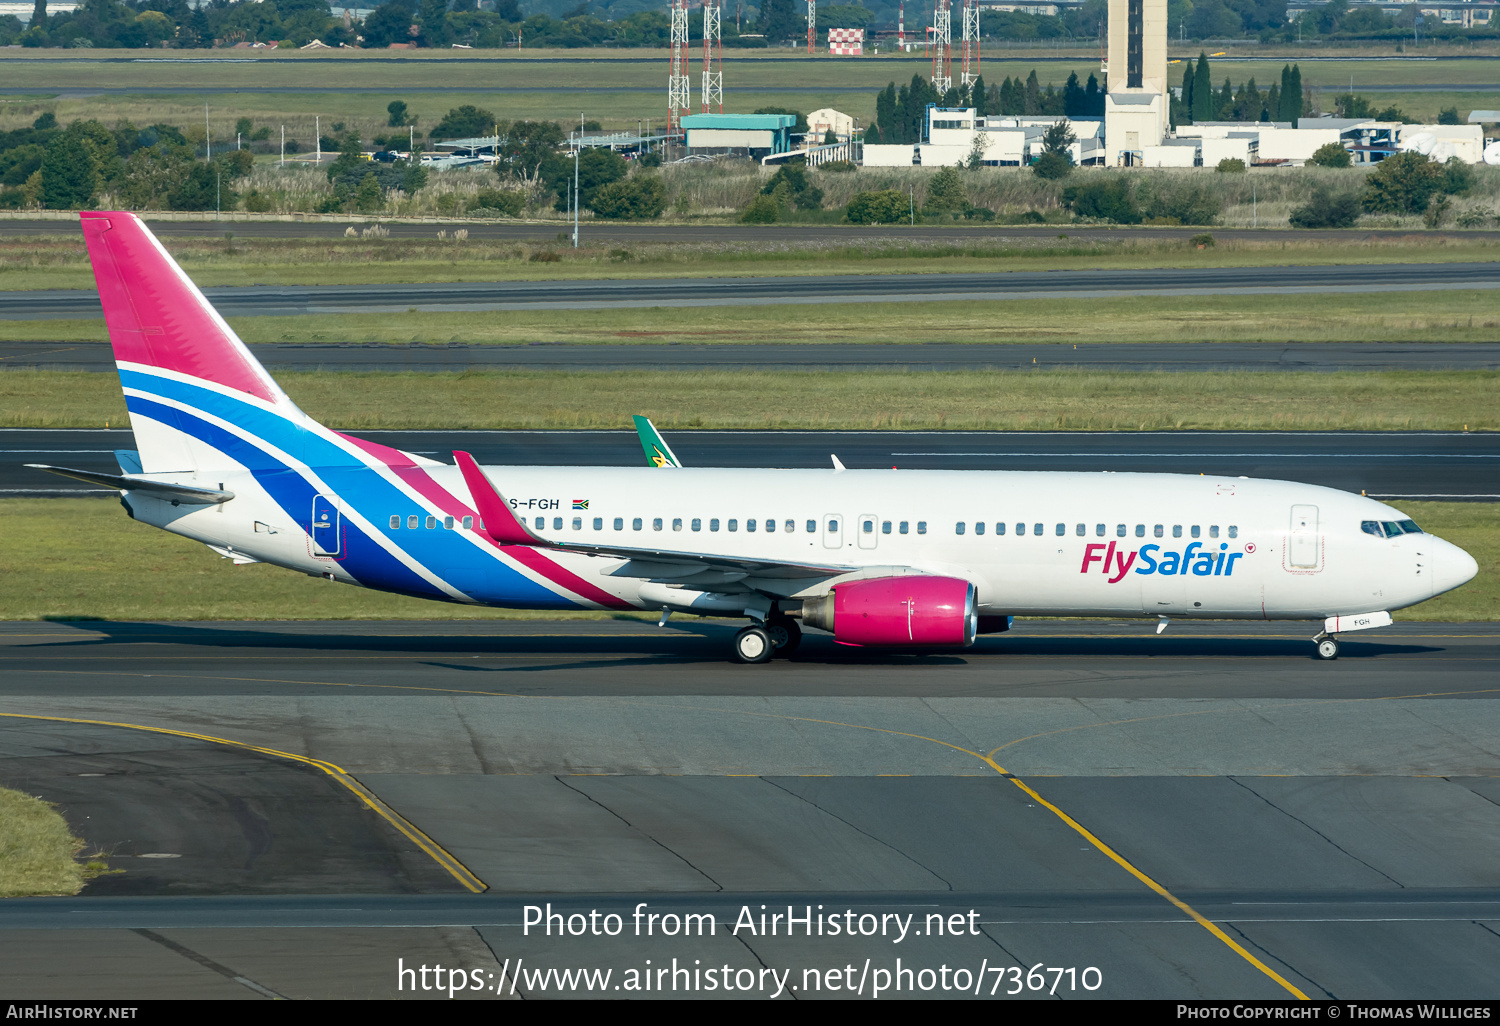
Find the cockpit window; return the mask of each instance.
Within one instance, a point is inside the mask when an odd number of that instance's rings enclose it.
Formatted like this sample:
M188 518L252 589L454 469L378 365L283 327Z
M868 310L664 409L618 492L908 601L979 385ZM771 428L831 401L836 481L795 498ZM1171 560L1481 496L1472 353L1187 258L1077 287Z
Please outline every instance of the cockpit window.
M1362 521L1361 530L1376 537L1394 538L1404 534L1412 534L1423 533L1416 523L1410 519L1397 522Z

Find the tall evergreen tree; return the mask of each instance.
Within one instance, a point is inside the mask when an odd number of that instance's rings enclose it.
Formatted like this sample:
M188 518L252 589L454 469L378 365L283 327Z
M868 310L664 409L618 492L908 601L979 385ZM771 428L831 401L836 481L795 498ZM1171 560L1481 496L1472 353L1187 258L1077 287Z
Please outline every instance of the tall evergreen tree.
M1300 66L1294 64L1289 77L1288 89L1289 99L1287 106L1288 112L1288 120L1292 121L1294 128L1298 119L1302 117L1304 112L1304 105L1303 90L1300 71Z
M795 0L762 0L757 26L769 42L779 42L798 37L805 29L805 18L797 16Z
M1024 114L1028 116L1035 116L1042 113L1040 85L1035 70L1032 69L1026 81L1025 87Z
M1274 82L1267 91L1265 105L1265 112L1262 117L1261 121L1273 121L1280 120L1280 87Z
M1287 98L1290 94L1290 65L1284 65L1281 73L1278 96L1279 100L1278 105L1274 113L1275 120L1282 121L1289 120L1289 113L1287 105Z
M1091 73L1085 87L1086 116L1098 117L1104 114L1104 94L1100 87L1096 76Z
M1206 52L1200 52L1194 76L1192 117L1195 122L1210 121L1214 119L1214 96L1211 81L1209 64Z
M897 101L895 84L892 82L877 95L876 108L876 122L883 138L887 137L893 141L899 138L900 133L897 124Z
M1185 63L1181 91L1181 108L1187 121L1192 122L1194 108L1193 95L1195 78L1194 63L1190 60Z
M1085 102L1084 91L1079 82L1075 71L1070 73L1063 89L1063 102L1064 114L1070 117L1081 116L1085 114Z
M976 109L976 116L987 116L988 93L982 76L977 76L971 88L970 97L970 104Z
M47 0L36 0L30 22L28 27L37 28L45 28L47 17Z

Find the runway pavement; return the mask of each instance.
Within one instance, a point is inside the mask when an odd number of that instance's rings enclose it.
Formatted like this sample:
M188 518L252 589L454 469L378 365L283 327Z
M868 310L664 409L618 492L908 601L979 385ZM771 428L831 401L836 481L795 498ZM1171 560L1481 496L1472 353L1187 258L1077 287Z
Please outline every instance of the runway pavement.
M251 351L269 370L419 372L459 372L472 369L517 370L880 370L946 371L1072 367L1123 372L1160 371L1293 371L1488 370L1500 368L1500 343L1191 343L819 344L463 344L357 344L285 343L249 345ZM108 342L0 342L0 367L114 372L116 364Z
M691 970L727 966L756 996L766 966L804 999L894 980L897 957L940 994L940 967L999 982L1000 997L1033 965L1096 970L1087 991L1061 973L1061 997L1496 997L1500 877L1491 854L1500 834L1495 685L1500 633L1493 625L1402 624L1348 644L1338 663L1318 663L1297 626L1196 624L1157 638L1146 624L1036 621L959 653L860 657L814 642L794 659L751 668L727 663L714 623L678 633L635 622L493 624L6 624L0 636L0 781L61 802L71 826L125 872L89 885L80 898L0 902L0 989L9 996L397 996L397 959L477 970L480 986L529 998L558 995L544 969L608 968L607 997L647 965L686 968L674 996L693 996ZM351 800L344 810L308 758L341 767L489 886L473 896L413 865L412 844ZM548 936L524 925L528 903L565 915L699 914L714 922L710 936ZM763 906L866 924L873 937L751 931Z
M849 244L975 242L1001 245L1039 239L1056 240L1061 233L1074 240L1095 241L1111 239L1186 240L1203 232L1203 228L1093 225L998 225L991 223L963 223L871 226L837 225L646 224L622 222L583 222L582 237L586 243L602 241L647 244L845 243ZM349 217L273 220L244 219L243 215L217 220L207 214L195 219L157 218L144 217L153 232L163 237L223 237L228 232L239 238L342 238L349 225L364 226L375 221ZM1342 229L1306 230L1215 227L1210 230L1216 239L1361 241L1406 240L1468 242L1500 240L1500 230ZM490 222L426 217L422 219L378 219L394 238L432 238L437 231L465 227L471 239L558 243L560 232L570 234L572 225L561 220ZM76 216L58 218L0 217L0 235L66 234L78 237Z
M1500 434L1423 432L983 432L669 431L666 438L688 467L830 467L833 453L851 468L1180 472L1295 480L1393 499L1441 498L1495 501L1500 498ZM642 466L645 462L634 431L362 431L359 436L450 463L454 449L465 449L485 464ZM0 429L0 496L114 495L91 486L24 467L30 462L117 474L114 451L135 448L130 430Z
M320 286L255 286L206 288L202 291L222 315L233 316L325 314L415 310L423 312L785 305L1059 298L1119 298L1139 296L1351 294L1500 288L1500 265L1486 263L1385 264L1233 268L1178 268L1034 272L773 276L746 278L617 279ZM0 318L32 320L102 317L96 290L0 291Z

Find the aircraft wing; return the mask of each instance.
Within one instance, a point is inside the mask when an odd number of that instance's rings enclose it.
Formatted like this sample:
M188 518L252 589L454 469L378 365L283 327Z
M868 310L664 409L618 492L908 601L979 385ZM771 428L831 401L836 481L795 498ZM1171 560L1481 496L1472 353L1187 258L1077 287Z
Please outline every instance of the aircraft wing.
M455 450L454 455L475 502L485 534L501 545L524 545L627 559L632 562L611 572L617 576L635 576L654 579L684 577L709 571L731 575L788 578L834 575L858 569L853 566L835 563L790 562L734 557L689 551L579 542L561 543L538 536L515 514L469 453Z
M633 420L649 465L660 468L675 468L683 466L650 420L644 416L636 415Z
M208 505L227 501L235 497L232 491L204 488L167 482L131 475L115 475L36 464L25 464L29 468L41 470L87 483L124 491L132 491L179 503Z

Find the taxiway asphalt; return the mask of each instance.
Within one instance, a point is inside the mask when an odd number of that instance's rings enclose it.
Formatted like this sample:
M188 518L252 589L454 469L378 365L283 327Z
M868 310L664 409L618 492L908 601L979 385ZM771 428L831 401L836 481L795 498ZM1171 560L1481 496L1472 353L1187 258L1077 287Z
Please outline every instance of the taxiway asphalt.
M773 276L742 278L615 279L365 285L212 287L202 291L223 316L334 314L410 311L429 312L620 309L725 306L746 306L1164 296L1261 295L1278 296L1500 288L1500 266L1490 262L1428 264L1362 264L1282 267L1179 268L1030 272ZM0 291L0 319L35 320L102 317L97 291L84 289Z
M803 972L855 965L914 968L1097 967L1104 986L1064 997L1496 997L1500 880L1491 853L1500 836L1495 685L1500 633L1493 625L1404 623L1347 644L1339 662L1319 663L1293 625L1176 624L1160 638L1147 625L1031 621L962 653L862 657L813 641L795 658L752 668L728 664L717 624L663 631L642 622L543 622L471 624L7 624L0 636L0 781L60 802L71 826L125 872L93 882L79 898L4 902L0 986L16 997L211 995L333 997L395 995L397 960L449 958L507 996L555 996L517 966L629 970L671 963L791 969L797 997L829 996ZM523 928L524 905L552 902L557 913L707 913L712 937L549 937ZM483 880L485 894L467 895L352 797L340 808L337 789L307 758L340 766ZM749 934L735 922L760 907L915 918L908 938ZM930 916L957 914L965 929L938 933Z
M831 454L852 468L1178 472L1280 479L1318 484L1389 499L1450 499L1488 501L1500 500L1500 434L1475 432L1052 432L667 431L666 438L686 467L831 467ZM644 458L634 431L361 431L359 436L450 463L454 449L469 451L485 465L644 466ZM113 495L86 484L24 467L36 463L109 473L120 471L113 452L134 448L133 434L126 429L0 429L0 496Z

